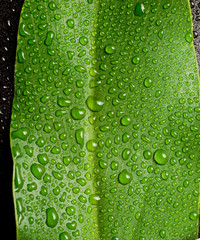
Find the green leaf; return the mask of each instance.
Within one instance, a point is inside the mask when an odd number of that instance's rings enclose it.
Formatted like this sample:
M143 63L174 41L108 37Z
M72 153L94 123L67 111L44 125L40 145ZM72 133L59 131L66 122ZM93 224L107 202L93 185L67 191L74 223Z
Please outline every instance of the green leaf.
M15 90L11 126L11 146L14 163L14 171L13 186L18 240L72 239L83 240L118 240L162 240L194 240L198 235L198 222L200 155L200 116L198 71L192 39L191 15L188 0L167 1L103 0L75 0L71 1L65 0L26 0L22 10L19 30L15 74Z

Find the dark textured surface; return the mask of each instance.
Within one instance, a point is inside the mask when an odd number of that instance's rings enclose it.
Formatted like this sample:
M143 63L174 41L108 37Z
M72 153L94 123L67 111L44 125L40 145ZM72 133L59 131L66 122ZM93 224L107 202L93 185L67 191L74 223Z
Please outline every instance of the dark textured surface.
M11 107L13 94L14 76L14 67L16 46L17 38L17 34L18 22L22 5L24 0L0 0L0 10L1 8L0 17L0 158L1 162L0 171L0 194L1 208L3 212L1 227L1 232L9 239L15 239L15 223L14 210L12 196L12 177L13 165L10 151L9 134L9 130ZM5 208L6 210L6 214L4 214Z
M1 162L0 169L0 196L1 206L6 209L7 214L3 216L3 225L1 225L1 229L3 230L2 235L5 233L8 239L15 239L15 226L14 211L12 197L12 174L13 170L12 165L12 160L10 152L9 135L9 129L11 108L13 92L15 51L16 47L17 33L18 22L22 4L23 4L23 0L4 0L0 2L1 11L0 16L0 158ZM190 0L192 10L194 27L194 40L198 62L200 67L200 0ZM9 228L9 234L7 229Z

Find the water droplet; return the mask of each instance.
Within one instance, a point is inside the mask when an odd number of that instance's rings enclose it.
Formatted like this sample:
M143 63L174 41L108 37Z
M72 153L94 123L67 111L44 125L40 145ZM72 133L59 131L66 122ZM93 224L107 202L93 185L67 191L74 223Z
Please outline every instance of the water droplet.
M105 51L107 54L111 54L115 53L115 47L109 44L105 47Z
M30 132L30 129L26 127L23 127L17 130L12 132L11 135L12 139L14 139L18 138L24 141L26 141L28 136Z
M159 234L162 239L163 237L163 240L166 236L166 231L164 230L160 230Z
M39 180L41 180L42 177L45 171L45 167L39 164L34 163L34 164L31 165L31 171L34 176L35 177Z
M46 210L46 225L49 227L54 228L58 223L59 217L55 209L56 208L51 207L47 209Z
M24 53L20 48L17 52L18 60L19 63L24 63L25 61L25 57Z
M21 168L21 166L17 163L15 167L15 176L14 180L15 186L15 191L18 192L23 188L24 181L22 177Z
M145 78L144 82L144 86L147 88L151 87L152 83L152 80L148 77L146 78Z
M66 211L69 216L71 216L75 214L76 210L74 206L70 206L66 208Z
M75 230L77 226L77 223L74 221L71 222L66 224L67 228L71 230Z
M104 103L96 98L97 97L89 96L86 101L86 103L89 109L94 112L100 112L98 111L102 110Z
M122 158L125 160L127 160L129 157L131 153L131 149L127 148L125 148L122 153Z
M79 42L82 43L80 44L84 46L88 44L88 38L83 36L79 38Z
M48 164L49 160L47 154L45 153L43 154L38 154L37 158L39 163L42 163L40 164L44 165Z
M197 212L192 212L189 214L189 218L194 221L195 220L199 219L198 218L198 216Z
M86 68L80 65L78 65L73 68L78 72L85 73L86 72Z
M119 175L118 178L119 182L123 185L126 185L130 183L132 179L132 177L130 173L129 174L127 170L123 170Z
M135 16L142 16L144 13L145 8L143 4L140 2L139 1L136 5L134 12Z
M97 148L98 144L97 146L97 143L95 139L92 139L88 141L87 140L86 147L89 152L95 152Z
M67 22L68 27L72 29L74 28L74 20L72 19L68 19Z
M75 107L71 109L71 115L74 120L80 120L84 118L86 114L86 110L83 108L79 108Z
M52 44L55 33L52 31L48 31L46 34L46 38L44 43L45 43L46 46L50 46Z
M124 126L127 126L131 124L131 118L128 116L126 115L122 117L120 122L122 122L120 123Z
M134 56L132 60L133 64L138 64L140 59L139 58L138 56Z
M166 153L167 152L161 149L160 149L158 150L154 153L154 159L158 164L163 165L167 163L168 159L168 154Z
M71 104L72 103L70 99L67 99L62 97L58 97L57 100L57 104L61 107L69 107Z
M23 23L21 23L19 27L19 34L24 37L31 35L25 30L26 25Z
M191 34L190 32L186 34L185 37L186 41L189 43L191 43L193 41L193 37L192 32Z
M59 240L71 240L71 238L69 234L70 233L64 232L62 232L59 236Z
M169 178L169 174L167 170L164 170L161 174L161 176L163 180L167 180Z
M89 197L89 201L92 205L96 205L99 204L100 198L100 196L96 194L91 194Z
M145 150L143 154L144 158L148 160L152 157L152 154L150 150Z

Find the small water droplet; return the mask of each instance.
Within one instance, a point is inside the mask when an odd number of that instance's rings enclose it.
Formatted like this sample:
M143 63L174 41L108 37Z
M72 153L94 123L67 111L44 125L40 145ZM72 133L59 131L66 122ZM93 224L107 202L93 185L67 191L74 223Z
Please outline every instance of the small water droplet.
M86 110L83 108L79 108L75 107L71 109L71 115L74 120L80 120L84 118L86 114Z

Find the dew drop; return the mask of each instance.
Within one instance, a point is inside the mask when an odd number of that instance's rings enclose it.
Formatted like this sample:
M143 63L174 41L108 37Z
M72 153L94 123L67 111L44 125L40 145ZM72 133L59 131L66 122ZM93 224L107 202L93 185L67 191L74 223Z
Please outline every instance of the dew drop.
M189 218L194 221L195 220L199 219L198 218L198 214L196 212L192 212L189 214Z
M133 64L138 64L140 59L139 58L138 56L134 56L132 60Z
M167 163L168 159L168 154L166 153L167 152L161 149L160 149L158 150L154 153L154 158L155 162L156 162L161 165L163 165Z
M59 217L55 209L56 208L51 207L47 209L46 210L46 225L49 227L54 228L58 223Z
M22 177L21 168L21 166L17 163L15 167L15 176L14 180L15 186L15 191L19 192L23 187L24 181Z
M163 180L167 180L169 178L169 174L168 171L164 170L161 174L161 176Z
M39 180L41 180L42 177L45 171L45 167L39 164L34 163L34 164L31 165L31 171L34 176L35 177Z
M45 43L46 46L50 46L52 44L55 33L52 31L48 31L46 34L46 38L44 43Z
M130 183L132 179L132 177L130 173L126 170L123 170L119 175L118 177L119 183L123 184L121 185L126 185Z
M72 19L68 19L67 22L67 26L72 29L74 28L74 20Z
M17 130L12 132L11 135L12 139L14 139L18 138L24 141L26 141L28 136L30 132L30 129L25 127L23 127Z
M124 126L127 126L131 124L131 118L128 116L126 115L122 117L120 122L122 122L120 123Z
M142 16L144 13L145 8L143 4L140 2L139 1L136 5L134 12L135 16Z
M104 103L96 98L97 97L89 96L86 101L86 103L89 109L94 112L98 112L102 110Z
M152 157L152 154L150 150L145 150L143 153L144 158L148 160Z
M66 208L66 211L69 216L71 216L75 214L76 210L74 206L70 206Z
M92 205L96 205L99 204L100 198L100 196L96 194L91 194L89 197L89 201Z
M111 54L115 53L115 47L109 44L105 47L105 51L107 54Z
M75 107L71 109L71 115L74 120L80 120L84 118L86 114L86 112L84 108L79 108Z
M62 232L59 236L59 240L71 240L71 238L69 234L70 233L64 232Z
M84 143L84 128L79 128L81 129L77 129L75 133L76 142L82 147L83 147Z
M97 148L97 143L95 139L90 139L92 140L87 141L86 146L87 150L90 152L95 152Z
M84 46L88 44L88 38L83 36L79 38L79 40L80 44Z
M193 36L190 32L186 34L185 37L186 41L189 43L191 43L193 40Z
M18 60L19 63L24 63L25 61L25 57L24 53L20 48L17 52Z
M148 77L146 78L145 78L144 82L144 86L147 88L151 87L152 83L152 80Z
M69 107L71 104L72 103L70 99L67 99L62 97L58 97L57 100L57 102L58 106L63 107Z

